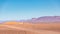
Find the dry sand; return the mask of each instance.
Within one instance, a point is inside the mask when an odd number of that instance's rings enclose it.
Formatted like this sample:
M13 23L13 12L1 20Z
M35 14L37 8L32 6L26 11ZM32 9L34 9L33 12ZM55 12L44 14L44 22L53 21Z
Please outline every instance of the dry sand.
M7 24L1 24L0 27L0 34L60 34L60 24L35 24L26 23L22 24L9 24L11 25Z

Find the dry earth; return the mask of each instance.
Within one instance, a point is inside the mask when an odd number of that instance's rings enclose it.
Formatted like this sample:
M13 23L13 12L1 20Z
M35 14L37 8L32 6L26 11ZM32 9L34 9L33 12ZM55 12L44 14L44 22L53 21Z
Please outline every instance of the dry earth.
M60 23L55 24L57 23L45 24L36 24L24 23L20 23L14 22L16 23L11 22L13 23L9 22L8 23L0 24L0 34L60 34Z

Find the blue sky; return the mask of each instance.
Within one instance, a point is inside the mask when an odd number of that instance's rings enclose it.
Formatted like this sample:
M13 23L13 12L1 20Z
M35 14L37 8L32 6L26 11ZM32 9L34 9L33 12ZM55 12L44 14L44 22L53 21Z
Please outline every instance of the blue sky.
M25 19L23 20L28 19L35 18L43 16L60 16L60 0L0 0L0 20L5 20L3 21L8 20L20 20Z

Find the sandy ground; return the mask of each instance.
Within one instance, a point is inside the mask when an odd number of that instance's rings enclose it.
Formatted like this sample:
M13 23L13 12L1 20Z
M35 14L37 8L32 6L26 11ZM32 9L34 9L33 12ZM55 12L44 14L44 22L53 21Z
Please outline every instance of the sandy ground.
M31 25L28 25L26 24L24 25L24 27L19 27L19 26L12 26L12 25L0 25L0 34L60 34L60 32L57 31L52 31L52 30L44 30L44 29L41 29L40 30L39 29L37 30L37 29L32 29L32 28L29 28L28 26L30 26L31 27ZM47 27L48 26L48 29L49 29L49 28L52 24L49 26L48 25L44 25L44 24L41 26L39 28ZM35 25L33 25L36 26L36 28L38 28L38 26ZM54 25L54 27L58 27L58 26ZM21 25L20 25L21 26ZM44 25L44 26L43 25ZM28 27L28 28L27 28ZM46 29L47 29L47 28Z

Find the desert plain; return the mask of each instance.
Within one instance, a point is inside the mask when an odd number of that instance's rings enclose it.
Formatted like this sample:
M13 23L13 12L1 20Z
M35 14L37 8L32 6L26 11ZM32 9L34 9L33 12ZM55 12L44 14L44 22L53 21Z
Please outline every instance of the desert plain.
M4 22L6 23L1 23L0 26L0 34L60 34L60 23L35 23L37 24L29 23L17 22Z

